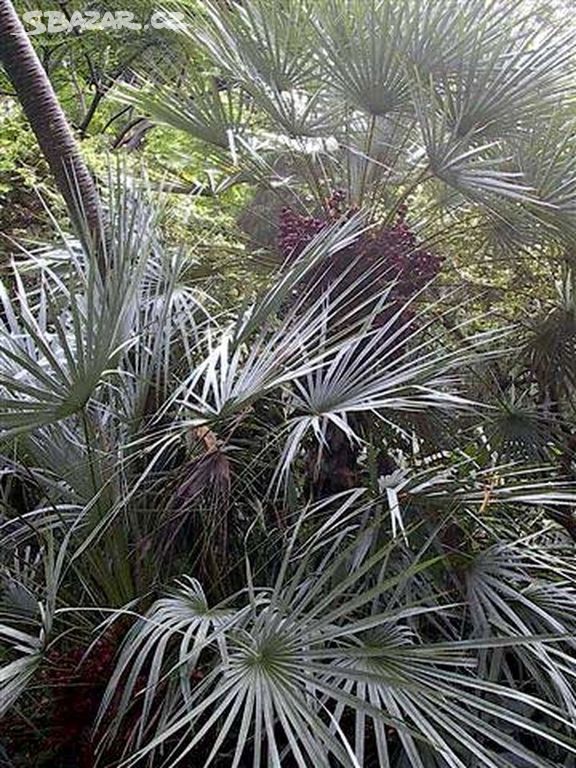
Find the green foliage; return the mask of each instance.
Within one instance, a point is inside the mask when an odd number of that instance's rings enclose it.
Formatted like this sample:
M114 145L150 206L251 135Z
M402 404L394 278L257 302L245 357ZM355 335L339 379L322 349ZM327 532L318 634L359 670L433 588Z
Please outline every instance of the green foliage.
M39 234L44 228L46 218L40 195L55 206L55 211L59 210L55 196L51 194L46 165L43 159L39 154L33 134L24 123L20 110L11 98L0 97L0 233L11 238L25 237L33 233ZM9 243L0 237L0 253L10 247Z

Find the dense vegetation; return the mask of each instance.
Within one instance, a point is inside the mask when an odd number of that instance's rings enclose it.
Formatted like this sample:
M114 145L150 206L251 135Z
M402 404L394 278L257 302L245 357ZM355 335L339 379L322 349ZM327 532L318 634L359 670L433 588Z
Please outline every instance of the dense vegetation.
M184 20L177 29L57 33L32 40L96 183L102 214L96 238L73 205L23 117L11 65L0 83L0 254L0 766L378 766L394 768L574 768L576 761L575 277L576 183L574 90L576 41L560 5L484 0L217 0L173 5ZM155 7L139 0L129 4L145 19ZM70 16L86 3L54 3Z

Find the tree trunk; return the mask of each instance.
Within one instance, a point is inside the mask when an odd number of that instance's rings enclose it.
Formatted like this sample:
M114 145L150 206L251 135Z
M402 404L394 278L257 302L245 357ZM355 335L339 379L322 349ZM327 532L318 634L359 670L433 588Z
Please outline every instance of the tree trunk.
M101 203L95 183L79 152L76 141L46 73L10 0L0 0L0 62L4 67L51 170L58 188L64 198L73 222L82 238L89 237L89 242L99 251L103 235Z

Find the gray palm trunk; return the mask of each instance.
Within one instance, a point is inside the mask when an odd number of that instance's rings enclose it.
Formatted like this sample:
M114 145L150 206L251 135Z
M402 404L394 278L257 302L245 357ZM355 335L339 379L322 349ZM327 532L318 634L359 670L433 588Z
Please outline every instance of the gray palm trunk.
M48 77L10 0L0 0L0 62L4 67L54 177L57 187L65 199L71 218L81 234L88 234L95 245L100 242L102 227L102 214L99 196L94 180L81 156L74 136Z

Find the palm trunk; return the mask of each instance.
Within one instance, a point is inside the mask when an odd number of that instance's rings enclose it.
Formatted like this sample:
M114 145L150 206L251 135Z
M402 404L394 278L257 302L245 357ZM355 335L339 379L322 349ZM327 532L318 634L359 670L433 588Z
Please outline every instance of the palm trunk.
M99 249L102 236L102 215L99 195L94 181L79 152L76 141L45 71L10 0L0 0L0 62L4 67L50 168L58 188L64 198L72 220L81 236L89 236L91 242Z

